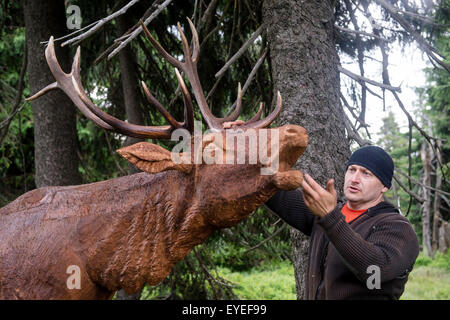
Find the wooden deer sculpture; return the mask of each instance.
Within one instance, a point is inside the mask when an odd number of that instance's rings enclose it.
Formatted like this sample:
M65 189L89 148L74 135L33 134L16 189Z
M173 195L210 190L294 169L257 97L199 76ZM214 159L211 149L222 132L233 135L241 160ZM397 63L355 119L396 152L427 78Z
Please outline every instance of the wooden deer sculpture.
M197 74L197 64L200 48L197 33L192 23L188 18L193 37L193 54L179 24L178 28L182 38L185 61L181 62L167 53L142 24L147 37L157 50L175 69L185 103L185 122L177 122L150 93L142 82L146 97L163 115L170 125L164 126L138 126L115 118L105 113L93 104L82 87L80 75L80 49L78 48L70 74L64 73L56 59L52 37L45 51L47 62L57 82L46 87L30 98L32 100L56 88L62 89L85 116L104 129L135 137L156 139L169 138L178 128L192 134L194 130L193 105L184 81L177 69L181 69L189 80L199 108L211 131L201 142L199 152L208 152L219 160L229 154L230 144L219 140L232 130L238 132L237 137L256 135L257 149L266 148L271 155L269 162L259 159L254 163L195 163L193 154L185 158L184 162L173 161L173 153L157 145L143 142L121 149L117 152L145 172L85 185L40 188L26 193L0 210L0 299L108 299L121 288L131 295L146 284L156 285L168 275L174 264L184 258L193 247L204 242L216 229L234 226L264 203L279 189L296 189L302 182L302 173L291 168L306 148L308 137L305 129L295 125L286 125L277 128L265 129L277 116L281 109L281 98L278 92L276 108L267 118L260 119L262 107L252 119L246 122L237 119L241 109L241 93L239 88L236 108L228 118L216 118L209 109ZM242 151L247 158L257 151L249 144L242 144L232 152ZM261 174L261 170L271 165L275 158L279 164L274 174ZM69 282L71 275L78 275L78 281Z

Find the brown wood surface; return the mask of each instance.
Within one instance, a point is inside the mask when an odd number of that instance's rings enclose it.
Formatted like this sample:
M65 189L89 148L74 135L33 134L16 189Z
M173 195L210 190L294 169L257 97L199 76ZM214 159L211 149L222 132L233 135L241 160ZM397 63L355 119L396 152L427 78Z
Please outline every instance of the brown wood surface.
M179 261L195 246L203 242L217 229L234 226L268 200L278 188L293 189L300 185L303 177L299 171L290 170L307 146L307 130L295 125L287 125L274 129L279 131L279 171L272 175L261 175L261 162L254 164L197 164L171 165L167 156L170 152L155 145L145 142L118 150L120 154L125 156L143 170L151 171L85 185L41 188L28 192L0 210L0 299L110 299L115 291L122 288L128 293L136 292L147 282L151 285L156 285L166 277L175 263ZM68 289L66 282L70 275L65 271L73 264L81 269L81 289ZM246 155L250 152L246 143Z

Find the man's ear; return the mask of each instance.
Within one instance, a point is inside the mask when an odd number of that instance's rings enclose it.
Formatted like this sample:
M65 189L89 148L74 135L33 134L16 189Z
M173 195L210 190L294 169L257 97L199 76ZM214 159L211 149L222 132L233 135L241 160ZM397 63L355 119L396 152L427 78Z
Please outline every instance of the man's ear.
M157 145L146 142L141 142L116 150L119 154L140 169L151 174L169 170L177 170L188 174L192 168L192 164L174 163L171 156L171 152Z

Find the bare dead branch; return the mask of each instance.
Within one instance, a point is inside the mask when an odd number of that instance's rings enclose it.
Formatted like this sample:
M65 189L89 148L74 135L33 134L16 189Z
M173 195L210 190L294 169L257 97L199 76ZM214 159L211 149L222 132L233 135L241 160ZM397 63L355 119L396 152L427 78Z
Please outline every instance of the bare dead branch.
M216 78L219 78L238 58L244 54L247 49L257 38L257 37L261 35L263 28L262 24L252 35L236 53L215 75Z
M363 54L364 50L362 44L361 38L359 34L356 34L356 40L357 56L360 74L363 78L365 74L364 65L364 56ZM359 119L365 122L366 109L367 103L367 92L366 87L364 84L361 88L361 111L359 115ZM359 26L353 9L349 0L344 0L345 4L349 12L353 26L354 26L355 30L359 31Z
M334 28L344 32L353 34L360 35L364 36L378 39L382 41L391 42L390 40L377 36L373 34L369 33L359 30L355 30L342 27L336 25Z
M356 81L360 83L363 82L389 90L393 92L401 92L401 88L399 87L392 87L394 86L384 84L370 79L356 74L340 66L338 66L338 71L348 76Z
M373 0L377 3L390 13L391 16L412 36L423 50L437 63L449 72L450 72L450 66L440 59L444 57L439 52L439 51L432 46L411 26L398 12L399 9L384 0ZM436 57L437 54L440 58Z
M139 22L130 27L121 37L120 37L114 40L113 44L111 45L103 52L96 58L93 64L95 65L99 63L102 60L112 51L119 46L120 42L119 40L126 39L130 33L140 26ZM147 9L142 18L143 20L147 19L150 15L153 9L157 7L158 3L162 1L161 0L157 0Z
M242 94L243 96L250 85L250 84L254 78L255 75L259 68L262 64L265 58L268 51L268 49L266 48L260 57L251 71L247 79L244 84L243 88L242 89ZM237 102L236 100L230 108L230 110L234 110Z
M419 202L419 203L423 203L425 200L415 193L413 191L403 184L403 182L399 179L397 175L396 176L394 173L393 178L402 189Z
M226 13L231 2L232 1L227 1L227 2L224 9L222 14L217 22L216 26L205 36L204 36L200 45L200 48L202 48L207 41L213 34L217 32L218 28L219 30L223 21L226 16L225 12Z
M95 33L103 26L107 23L125 13L128 9L139 1L140 0L132 0L119 10L108 16L94 23L96 24L86 32L76 37L66 41L61 44L61 46L70 45L76 44L85 39L89 37Z
M402 10L396 7L394 7L397 11L397 13L399 13L405 16L407 16L415 20L423 22L426 24L431 25L435 27L442 28L446 28L450 25L438 23L431 18L427 16L406 10ZM404 5L408 4L403 0L401 1ZM405 6L407 9L409 8Z
M195 24L197 28L197 10L199 1L197 0L195 0L194 7L193 15L192 15L191 19L194 23L194 26Z
M446 202L447 206L449 206L450 208L450 200L448 198L441 194L441 198ZM441 206L440 208L442 208Z
M255 24L259 24L258 23L255 13L251 8L247 0L245 0L244 3L246 5L247 9L250 14L250 18L252 19Z
M441 194L441 195L445 195L450 196L450 193L430 186L425 186L423 183L416 179L411 176L408 175L399 169L395 167L394 171L405 178L409 180L413 183L417 185L419 185L426 188Z
M270 236L256 245L246 250L244 253L245 254L261 246L275 237L282 231L283 231L287 224L286 223L282 223L284 224L276 231Z
M204 27L207 29L213 15L218 4L218 0L212 0L209 4L202 17L200 20L198 25L196 26L199 33L201 32L201 31Z
M119 51L127 45L136 37L142 32L142 27L140 26L130 33L126 39L126 40L121 41L118 47L113 50L108 56L108 60L112 59ZM148 18L143 21L144 25L146 26L163 10L173 1L171 0L167 0L158 6L158 7Z
M406 109L402 101L398 95L397 92L390 90L397 102L400 107L407 117L409 126L409 150L408 155L409 161L409 167L408 172L411 176L411 168L412 164L411 151L412 131L412 127L416 127L420 133L428 142L436 153L435 145L432 142L432 140L437 141L438 139L432 137L423 130L413 119L409 113ZM388 56L386 52L386 43L378 40L378 44L382 55L382 72L383 84L390 85L390 79L388 69ZM374 33L378 35L382 32L378 29L374 29ZM442 169L442 164L439 163L441 167L441 171L445 177L444 172ZM411 204L411 200L408 210L409 211Z
M74 35L83 31L95 25L98 21L97 21L88 25L73 32L61 37L54 39L55 42L69 38ZM48 40L40 42L42 44L48 44Z
M223 286L228 287L232 287L230 284L217 280L213 275L212 276L208 269L203 262L203 260L200 255L194 247L193 251L202 268L204 272L207 276L207 278ZM211 283L211 282L209 283L213 286Z
M355 107L351 107L350 105L343 95L341 91L339 94L340 95L340 99L344 102L344 106L347 108L354 118L357 122L359 117L355 114L353 110L357 109Z
M351 123L350 120L345 112L344 113L344 124L346 128L347 134L349 139L352 139L356 141L360 146L370 145L373 143L369 140L366 140L361 137L356 129Z

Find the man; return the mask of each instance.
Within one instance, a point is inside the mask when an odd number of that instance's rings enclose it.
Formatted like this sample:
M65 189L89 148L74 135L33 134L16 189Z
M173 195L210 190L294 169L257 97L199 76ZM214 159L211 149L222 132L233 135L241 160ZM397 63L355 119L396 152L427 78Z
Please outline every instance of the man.
M419 252L418 239L410 223L392 204L382 201L383 194L391 187L394 165L391 157L381 148L374 146L367 146L359 149L352 154L348 162L344 185L345 205L337 204L337 194L334 187L334 180L330 179L327 184L327 191L323 188L306 173L302 185L303 191L279 191L265 204L269 209L277 214L290 225L311 237L306 284L306 299L399 299L404 290L405 284Z

